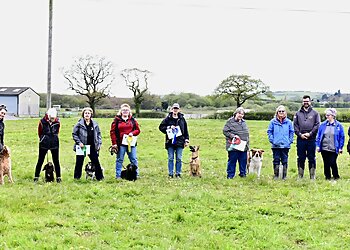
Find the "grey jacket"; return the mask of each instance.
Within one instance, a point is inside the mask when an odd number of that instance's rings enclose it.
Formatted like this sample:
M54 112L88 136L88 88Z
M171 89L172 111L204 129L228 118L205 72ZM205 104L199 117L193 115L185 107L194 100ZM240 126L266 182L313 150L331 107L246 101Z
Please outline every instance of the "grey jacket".
M88 134L87 129L84 123L84 119L82 118L80 118L80 119L74 127L72 132L73 140L75 141L74 150L75 152L76 146L77 144L78 146L81 142L82 143L85 145L87 144L87 138ZM97 122L91 119L92 125L93 123L94 133L94 145L97 152L100 148L102 144L102 138L101 134L100 129Z
M237 122L234 117L230 117L232 118L229 118L224 126L223 131L224 136L225 134L226 140L226 150L230 147L231 143L230 143L236 134L237 135L241 138L241 140L247 141L247 144L245 150L246 152L249 148L249 131L246 122L242 118L242 122Z
M309 107L308 111L306 111L302 108L294 115L293 122L294 130L295 134L299 137L304 133L310 133L310 140L315 140L320 124L320 116L318 112L310 107Z

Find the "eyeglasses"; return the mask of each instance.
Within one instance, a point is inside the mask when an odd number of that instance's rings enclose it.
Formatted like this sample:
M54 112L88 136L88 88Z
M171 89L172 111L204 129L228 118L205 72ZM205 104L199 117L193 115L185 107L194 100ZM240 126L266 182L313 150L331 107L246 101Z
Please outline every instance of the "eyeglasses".
M280 113L284 113L286 111L282 110L277 111Z
M129 111L129 109L122 109L121 111L125 112Z

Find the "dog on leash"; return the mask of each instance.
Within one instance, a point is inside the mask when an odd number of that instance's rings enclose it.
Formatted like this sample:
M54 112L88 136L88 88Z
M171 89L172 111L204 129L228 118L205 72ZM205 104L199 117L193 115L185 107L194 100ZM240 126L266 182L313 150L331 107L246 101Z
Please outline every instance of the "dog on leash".
M248 173L255 173L259 179L261 173L263 157L264 150L262 149L250 149L248 152L248 158L247 165Z
M42 170L43 171L45 171L45 182L54 182L54 166L52 162L47 162L44 166Z
M90 179L92 180L96 179L96 169L95 165L91 162L88 162L85 166L86 180ZM104 173L104 169L101 165L101 169L103 175Z
M136 181L137 179L137 169L138 167L132 163L129 163L121 172L121 178L130 181Z
M12 172L11 153L11 151L9 147L5 145L4 144L3 149L0 154L0 183L1 185L4 184L4 176L7 175L10 183L13 183Z
M201 165L199 156L199 152L200 146L198 145L196 146L189 146L191 152L190 167L189 174L194 177L196 176L201 177Z

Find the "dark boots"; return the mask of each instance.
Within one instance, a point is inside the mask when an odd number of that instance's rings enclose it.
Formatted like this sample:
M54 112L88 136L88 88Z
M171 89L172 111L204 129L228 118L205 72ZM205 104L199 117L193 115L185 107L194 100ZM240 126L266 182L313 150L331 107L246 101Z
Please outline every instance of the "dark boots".
M306 162L298 162L298 178L301 179L302 179L304 175L305 163Z
M316 164L312 163L310 164L309 165L310 179L313 180L317 179L316 178Z
M287 166L288 168L287 164L284 164L283 167L282 180L286 180L287 174Z

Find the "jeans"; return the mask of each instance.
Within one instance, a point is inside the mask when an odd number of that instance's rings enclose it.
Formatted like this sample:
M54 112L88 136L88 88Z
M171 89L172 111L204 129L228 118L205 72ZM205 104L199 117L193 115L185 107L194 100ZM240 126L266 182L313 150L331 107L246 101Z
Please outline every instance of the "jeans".
M272 148L273 158L273 166L280 165L280 163L284 166L288 166L288 158L289 148Z
M306 158L308 158L309 165L310 164L312 164L316 166L316 158L315 154L316 150L316 145L315 140L305 140L298 137L297 140L297 148L298 162L299 162L304 165Z
M182 166L182 160L183 148L179 147L170 147L167 149L168 155L168 173L169 175L173 175L174 173L174 153L176 156L176 165L175 163L176 169L176 175L177 175L181 174Z
M122 145L121 145L118 150L117 156L116 159L116 178L121 178L121 172L123 167L123 163L125 155L126 154L127 154L130 161L130 162L136 166L138 166L137 153L136 146L132 146L131 148L131 152L128 152L128 146ZM137 169L137 175L139 175L138 168Z
M239 175L240 177L244 177L246 176L247 158L247 151L240 151L235 150L231 151L228 151L227 173L227 177L228 179L232 179L235 175L236 169L237 160L239 164Z

